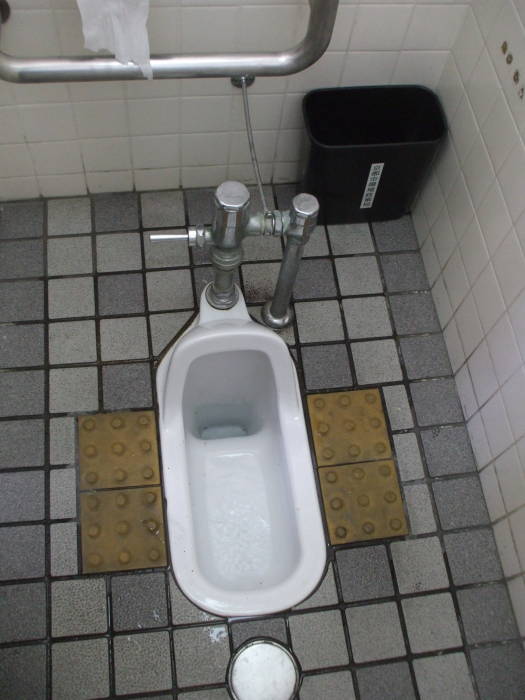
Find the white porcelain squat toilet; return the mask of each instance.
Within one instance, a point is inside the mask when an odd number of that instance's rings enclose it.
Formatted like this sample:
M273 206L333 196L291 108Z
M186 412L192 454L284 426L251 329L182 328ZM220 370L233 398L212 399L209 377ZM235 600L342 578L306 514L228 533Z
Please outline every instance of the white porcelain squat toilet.
M175 578L186 596L203 609L220 616L251 616L268 614L295 606L308 596L318 584L326 564L325 540L296 370L286 344L275 332L251 320L241 293L236 304L229 310L218 310L210 306L203 291L198 318L167 352L157 371L160 432L171 556Z

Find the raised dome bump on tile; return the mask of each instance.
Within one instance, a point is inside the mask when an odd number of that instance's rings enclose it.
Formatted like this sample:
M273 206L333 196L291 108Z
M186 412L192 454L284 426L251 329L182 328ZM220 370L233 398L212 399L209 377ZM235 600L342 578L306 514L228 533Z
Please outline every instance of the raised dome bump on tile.
M342 526L338 526L335 531L336 536L340 539L346 538L347 534L347 530L346 528Z
M368 535L372 534L375 530L375 526L372 522L366 521L368 522L363 523L362 528L363 532Z
M101 565L103 560L101 555L97 553L92 553L88 555L88 563L92 566L99 566Z
M100 503L98 498L94 495L89 495L87 499L87 504L89 509L93 511L98 509Z
M120 483L123 482L127 479L127 472L123 469L116 469L114 473L114 477L116 481Z
M336 497L330 500L330 507L334 510L339 510L343 507L344 503L342 499L338 497Z
M122 494L117 494L115 500L117 506L123 508L121 507L125 507L128 503L128 496L125 494L120 493Z
M355 430L356 426L355 422L351 420L348 420L344 422L344 428L346 432L351 432Z
M350 406L351 402L351 401L350 397L346 396L341 396L338 401L339 405L344 408Z
M156 493L152 492L148 492L143 495L143 502L148 505L151 505L156 502L157 498L157 497Z
M323 400L324 399L318 398L314 400L314 404L315 408L320 409L324 408L325 406L325 401Z
M152 448L152 444L150 440L144 439L140 441L139 445L140 449L144 452L150 452Z
M377 429L381 427L381 421L380 419L376 417L372 417L369 422L371 427L375 429Z
M155 548L153 548L149 550L148 556L151 561L157 561L160 556L160 552Z
M331 471L326 474L326 481L329 483L334 483L337 481L337 477L338 478L336 473L332 471Z
M323 435L325 435L329 432L330 428L328 424L324 422L320 422L318 426L318 432Z
M129 563L130 562L132 557L131 556L130 552L126 550L124 550L119 553L118 558L120 563L124 565Z
M378 454L383 454L387 451L387 447L384 442L379 442L375 444L375 449Z
M391 491L387 491L384 495L384 500L388 503L394 503L397 499L397 497L395 493Z
M93 524L88 527L88 529L87 533L90 538L97 538L100 534L101 530L100 526L96 524Z
M373 394L369 392L365 395L365 399L367 403L372 404L376 403L377 399L377 397Z
M148 416L144 415L140 415L138 419L137 420L138 425L142 427L146 427L150 425L150 420Z
M85 478L87 483L94 485L98 480L98 475L96 472L92 471L86 474Z
M126 446L121 442L114 442L111 447L111 451L116 455L119 456L123 455L126 450Z
M124 421L120 416L116 416L111 420L110 424L112 428L116 429L120 429L124 427L125 426L125 422Z
M357 480L361 480L364 478L365 474L364 470L359 467L357 467L352 470L352 477Z
M391 475L391 469L389 465L385 464L381 464L379 467L379 471L380 475L386 478L387 477Z
M335 453L333 449L326 447L328 448L324 448L322 452L322 456L326 459L331 459L333 458Z
M394 518L390 520L389 524L392 530L396 531L400 530L402 526L402 522L398 518Z
M365 494L361 494L358 498L357 501L360 506L365 507L369 505L370 504L370 500L369 496Z
M144 467L142 471L142 476L143 474L144 479L149 480L154 476L154 472L152 468L150 467Z
M116 524L116 528L117 533L121 535L125 535L129 533L130 529L130 525L127 521L123 520L124 521L120 521Z
M361 448L358 445L352 444L348 447L348 453L350 457L355 457L359 456L361 452Z
M98 453L97 449L95 445L90 444L86 446L84 450L84 454L89 458L94 458Z
M92 431L96 426L96 422L94 418L88 418L84 420L82 424L82 428L88 431Z
M158 522L154 519L152 518L145 521L144 522L146 529L152 533L156 532L158 530L159 526Z

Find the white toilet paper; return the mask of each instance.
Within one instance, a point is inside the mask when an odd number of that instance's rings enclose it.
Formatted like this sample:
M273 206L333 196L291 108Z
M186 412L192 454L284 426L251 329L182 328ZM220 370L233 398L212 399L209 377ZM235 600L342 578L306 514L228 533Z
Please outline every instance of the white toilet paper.
M146 23L148 18L149 6L149 0L77 0L82 20L83 30L86 48L95 51L106 49L113 53L118 61L122 63L134 62L140 67L144 76L148 78L153 78L150 62L149 42Z

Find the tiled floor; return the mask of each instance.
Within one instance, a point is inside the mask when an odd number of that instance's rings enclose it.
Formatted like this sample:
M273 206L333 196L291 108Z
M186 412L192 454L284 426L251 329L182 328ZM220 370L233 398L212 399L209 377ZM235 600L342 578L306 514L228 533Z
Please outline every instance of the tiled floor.
M300 700L410 700L518 699L525 696L524 658L454 386L413 231L408 217L392 224L320 227L308 245L296 289L296 324L284 334L297 359L301 385L306 392L379 385L389 420L412 533L411 537L329 549L329 565L320 589L296 609L258 620L221 620L195 608L179 591L167 569L110 575L79 576L74 415L78 413L154 407L154 360L195 309L196 291L210 275L201 252L189 256L184 243L151 245L145 231L156 228L172 229L210 220L210 192L194 192L123 194L3 205L0 250L0 408L0 694L4 700L75 699L117 697L226 700L225 671L232 650L250 636L270 636L291 645L303 669ZM279 241L250 240L240 280L255 317L271 286L280 256ZM273 192L280 207L288 205L291 188L283 185Z

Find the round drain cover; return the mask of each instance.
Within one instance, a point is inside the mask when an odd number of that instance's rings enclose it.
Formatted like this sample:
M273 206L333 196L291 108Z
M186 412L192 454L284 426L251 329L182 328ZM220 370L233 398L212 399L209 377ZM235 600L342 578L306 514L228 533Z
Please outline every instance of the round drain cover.
M266 639L248 641L240 647L231 659L228 672L228 680L230 691L234 700L292 700L298 691L299 683L299 673L296 660L288 649L275 641Z

